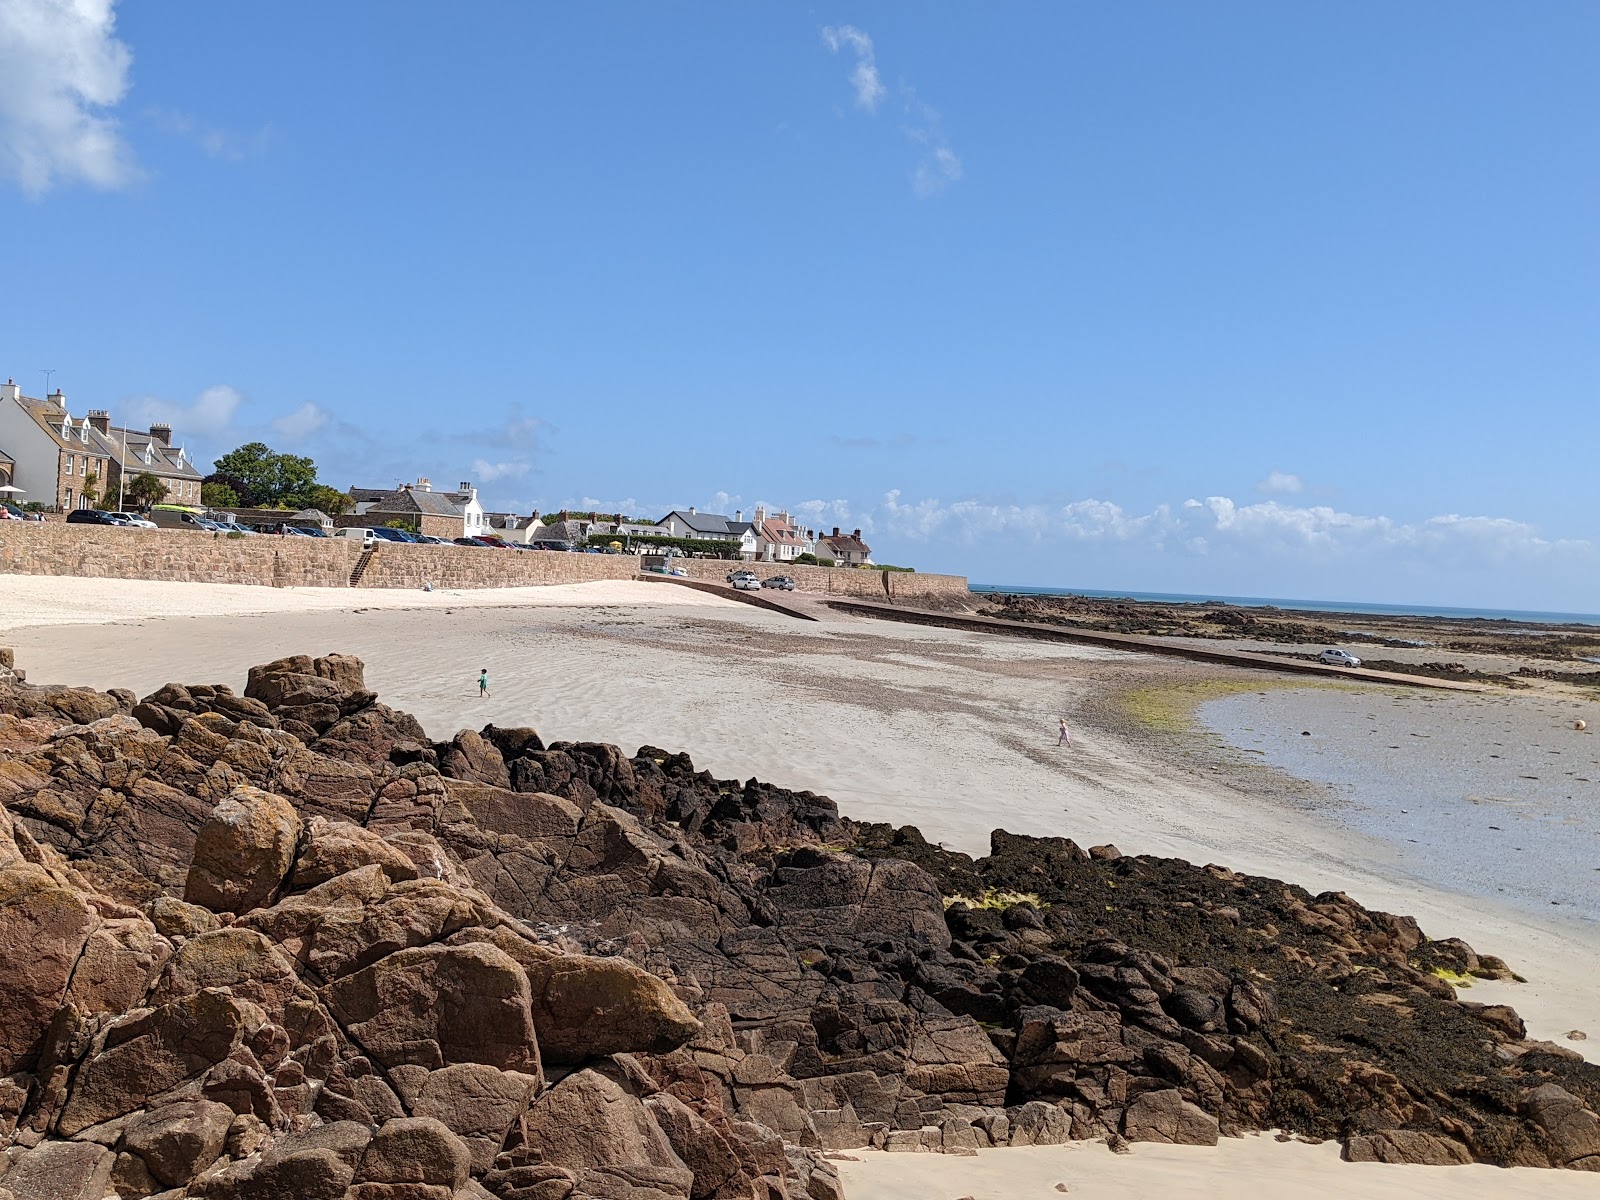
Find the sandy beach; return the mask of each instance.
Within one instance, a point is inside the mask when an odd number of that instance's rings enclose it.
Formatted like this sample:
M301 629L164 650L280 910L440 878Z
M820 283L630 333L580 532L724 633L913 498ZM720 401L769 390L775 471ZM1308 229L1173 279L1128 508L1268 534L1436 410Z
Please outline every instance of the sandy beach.
M1229 866L1351 895L1366 906L1415 915L1431 937L1457 936L1510 962L1528 983L1475 984L1472 999L1515 1004L1535 1037L1561 1041L1593 1058L1600 1043L1600 935L1592 921L1450 884L1450 871L1416 871L1390 829L1353 819L1326 777L1278 746L1312 724L1332 739L1353 699L1339 688L1308 688L1280 675L1098 649L840 617L806 623L687 589L624 582L462 593L321 591L0 576L0 631L33 682L128 687L142 695L171 680L242 683L247 666L289 653L353 652L368 663L368 682L390 705L413 712L436 739L487 723L536 725L545 736L681 749L720 777L760 778L830 794L851 817L919 826L930 840L982 855L993 827ZM1466 1185L1486 1195L1567 1194L1582 1178L1488 1168L1359 1168L1335 1163L1337 1150L1251 1138L1207 1150L1143 1146L1120 1158L1095 1145L999 1151L971 1159L869 1155L843 1166L853 1200L1045 1196L1064 1180L1075 1195L1446 1196ZM1385 777L1419 777L1458 751L1441 730L1492 721L1525 742L1550 729L1551 713L1519 704L1443 709L1420 692L1381 688L1386 722L1438 747L1413 751ZM1573 802L1560 829L1593 847L1596 817ZM1057 714L1072 716L1074 745L1054 746ZM1436 829L1435 855L1470 852ZM1246 712L1263 745L1243 745L1239 715ZM477 672L489 668L493 698L475 696ZM1369 809L1383 799L1369 787L1358 801ZM1575 1028L1590 1032L1589 1042L1563 1040ZM1204 705L1211 728L1188 719Z

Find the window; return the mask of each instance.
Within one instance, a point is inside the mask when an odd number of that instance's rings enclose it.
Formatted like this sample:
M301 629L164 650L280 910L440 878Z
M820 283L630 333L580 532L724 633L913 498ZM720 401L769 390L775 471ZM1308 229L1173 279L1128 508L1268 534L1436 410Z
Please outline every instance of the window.
M88 473L88 461L86 456L78 455L79 473L86 476Z
M70 453L63 456L63 474L70 476L73 474L73 457ZM70 495L70 489L68 494Z

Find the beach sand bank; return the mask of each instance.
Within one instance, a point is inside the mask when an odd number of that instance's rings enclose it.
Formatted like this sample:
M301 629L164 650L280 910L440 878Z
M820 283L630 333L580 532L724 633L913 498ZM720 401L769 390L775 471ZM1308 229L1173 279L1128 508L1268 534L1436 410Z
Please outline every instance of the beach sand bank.
M242 683L247 666L290 653L352 652L368 662L368 682L388 703L416 714L434 738L486 724L535 724L546 737L680 748L719 777L756 777L832 795L846 816L919 826L928 838L974 855L985 853L991 828L1117 844L1124 852L1170 855L1290 880L1313 890L1344 890L1367 906L1416 915L1431 937L1461 936L1482 952L1502 955L1530 982L1475 985L1471 999L1515 1004L1537 1038L1587 1029L1588 1043L1562 1043L1593 1056L1600 1041L1600 940L1592 929L1426 884L1398 869L1388 842L1324 819L1321 790L1219 745L1214 735L1180 729L1185 708L1229 691L1274 692L1286 677L1113 651L834 616L814 625L685 590L628 582L454 594L301 591L3 577L5 636L33 681L128 687L142 695L171 680ZM895 1170L854 1185L852 1199L1042 1195L1021 1172L1038 1152L1008 1150L974 1159L894 1155ZM1243 1153L1232 1141L1218 1151L1138 1147L1130 1158L1102 1154L1110 1187L1126 1167L1175 1155L1179 1177L1213 1182L1189 1194L1292 1195L1223 1171ZM1390 1178L1436 1186L1429 1168L1349 1169L1316 1147L1338 1185L1304 1195L1421 1195ZM1560 1194L1554 1173L1482 1170L1484 1195L1513 1195L1494 1180ZM1248 1138L1249 1152L1285 1158L1308 1148ZM899 1172L936 1172L937 1187L909 1193ZM1074 718L1073 747L1055 747L1056 716ZM491 670L492 699L475 696L479 668ZM977 1170L987 1182L946 1185ZM1079 1195L1151 1195L1147 1189ZM50 586L30 596L16 584Z
M1065 1195L1075 1200L1210 1200L1220 1197L1260 1200L1459 1200L1463 1197L1493 1197L1497 1200L1554 1200L1595 1195L1594 1175L1584 1172L1511 1170L1482 1165L1438 1167L1343 1163L1335 1143L1277 1142L1271 1134L1223 1140L1215 1149L1141 1143L1119 1156L1100 1142L987 1150L974 1157L859 1151L836 1163L850 1200L1049 1200Z

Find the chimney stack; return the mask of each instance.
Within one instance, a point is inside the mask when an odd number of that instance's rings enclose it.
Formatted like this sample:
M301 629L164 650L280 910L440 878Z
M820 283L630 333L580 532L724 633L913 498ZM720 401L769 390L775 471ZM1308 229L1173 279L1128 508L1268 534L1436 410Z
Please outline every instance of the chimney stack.
M859 541L861 537L861 530L858 528L853 531L853 537Z
M89 410L88 419L90 426L100 433L108 436L110 428L108 410Z
M460 481L458 489L460 492L470 494L472 490L472 486L470 481Z
M419 477L415 486L416 490L424 492L431 492L431 480L426 477Z
M742 523L742 509L736 509L736 522Z
M832 534L831 536L835 537L839 537L841 533L840 527L833 527Z
M7 383L0 387L0 399L21 400L21 390L20 385L15 384L14 379L8 379Z
M765 506L758 504L755 510L754 523L760 525L765 522L767 515Z
M55 393L47 396L47 402L63 410L67 409L63 391L58 387Z
M172 431L171 426L165 423L156 423L149 426L149 435L152 441L158 442L164 447L170 447Z

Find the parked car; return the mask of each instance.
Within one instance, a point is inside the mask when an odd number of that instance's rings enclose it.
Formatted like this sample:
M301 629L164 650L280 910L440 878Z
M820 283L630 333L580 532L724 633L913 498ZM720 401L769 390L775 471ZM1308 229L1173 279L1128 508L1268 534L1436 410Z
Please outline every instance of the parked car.
M571 542L556 540L546 540L533 542L531 547L538 550L564 552L571 552L575 550L575 546Z
M7 502L0 502L0 520L25 520L27 519L22 510Z
M66 523L103 525L120 527L121 523L113 519L109 513L94 509L79 509L69 512L66 518Z
M285 535L318 538L325 538L329 535L319 526L290 525L286 524L283 529Z
M419 534L415 535L415 541L421 544L444 545L452 544L449 540L431 535Z
M759 582L753 571L746 569L736 569L727 574L726 579L728 583L732 584L742 578L748 578L753 581Z
M334 530L334 536L360 541L364 549L372 549L377 543L378 539L372 529L367 527L347 527Z
M235 521L222 521L214 520L213 522L221 531L231 534L254 535L254 530Z
M795 583L792 578L784 575L776 575L763 580L761 586L765 588L771 588L779 590L791 591L795 590Z
M155 528L154 523L143 520L125 512L115 511L107 511L105 515L114 523L120 526L132 528L137 527L144 527Z
M756 591L760 590L761 583L753 573L735 574L731 579L732 587L736 590L743 590Z
M1320 662L1329 665L1356 668L1360 667L1362 659L1342 649L1330 648L1322 652L1318 657Z
M387 527L374 527L371 532L379 540L395 543L413 544L416 540L415 536L405 530Z

